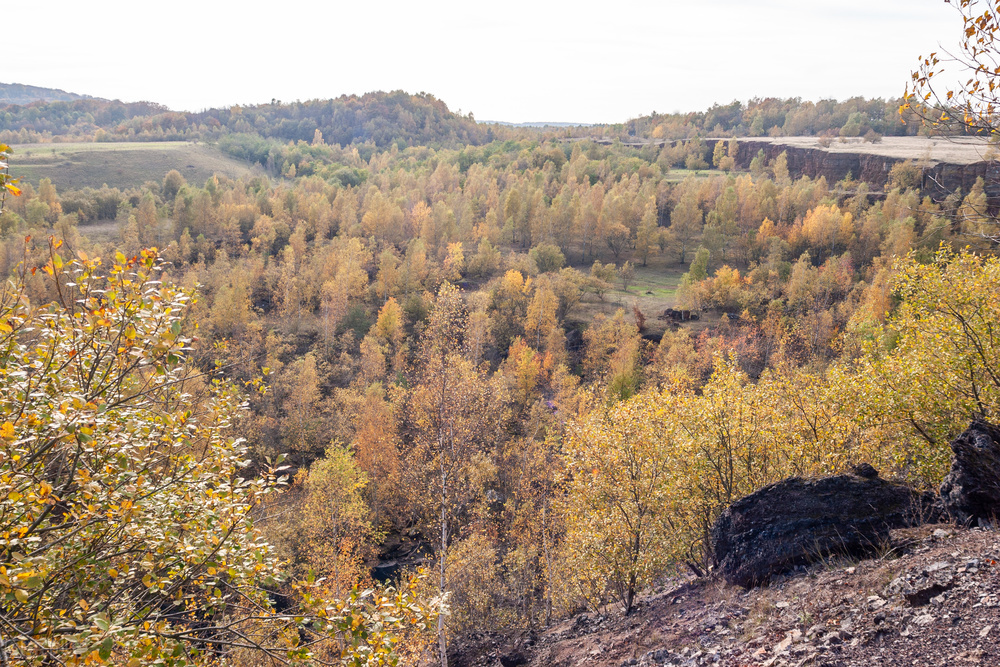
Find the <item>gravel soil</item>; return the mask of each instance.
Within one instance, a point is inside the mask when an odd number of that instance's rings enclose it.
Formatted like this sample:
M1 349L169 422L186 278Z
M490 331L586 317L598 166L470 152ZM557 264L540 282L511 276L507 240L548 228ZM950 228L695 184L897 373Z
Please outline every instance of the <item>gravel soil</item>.
M481 634L462 643L451 660L452 667L567 667L581 665L604 667L718 665L722 667L861 667L1000 666L1000 533L992 530L956 528L947 524L895 531L881 558L856 562L825 562L777 580L767 587L747 591L709 579L671 580L658 592L643 599L638 610L625 618L611 609L606 614L582 614L563 621L538 634L510 639Z

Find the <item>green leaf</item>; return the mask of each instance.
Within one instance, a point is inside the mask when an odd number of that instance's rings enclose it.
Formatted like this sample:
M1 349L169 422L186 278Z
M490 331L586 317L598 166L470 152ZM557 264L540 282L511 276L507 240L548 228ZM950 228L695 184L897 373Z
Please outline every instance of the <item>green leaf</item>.
M107 661L110 657L112 652L113 646L113 641L111 637L107 637L101 645L99 651L99 655L101 659Z

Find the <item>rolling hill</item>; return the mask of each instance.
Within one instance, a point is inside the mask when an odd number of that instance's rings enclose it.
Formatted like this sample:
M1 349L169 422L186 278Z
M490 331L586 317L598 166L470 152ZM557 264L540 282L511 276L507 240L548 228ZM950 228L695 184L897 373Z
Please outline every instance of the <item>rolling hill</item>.
M138 187L147 181L160 182L168 171L176 168L189 182L201 184L216 172L234 178L250 173L250 166L226 155L213 146L180 141L175 142L26 144L14 146L12 171L24 182L37 186L40 178L49 178L59 191L89 187L97 188L106 183L114 187L125 188Z
M40 101L45 102L72 101L86 99L100 99L89 96L72 93L59 89L48 88L16 83L0 83L0 107L10 105L25 105Z

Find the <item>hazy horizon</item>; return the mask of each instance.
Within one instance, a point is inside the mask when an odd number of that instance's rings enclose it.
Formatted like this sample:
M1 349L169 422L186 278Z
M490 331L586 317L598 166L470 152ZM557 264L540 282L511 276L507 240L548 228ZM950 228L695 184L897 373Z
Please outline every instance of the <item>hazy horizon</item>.
M4 80L122 101L153 101L180 112L281 101L335 98L341 95L396 89L434 94L452 109L486 120L514 123L614 123L654 112L686 112L757 97L801 98L808 100L900 96L918 57L958 39L960 23L955 10L940 0L886 0L876 7L856 0L803 4L782 0L748 3L714 0L694 7L676 1L657 3L626 1L609 13L604 3L578 3L571 8L518 1L505 6L470 6L449 0L428 5L387 2L374 13L370 7L331 5L318 10L300 0L290 0L279 14L262 15L246 4L237 11L211 4L182 1L175 5L177 16L192 18L166 31L147 27L164 25L161 10L116 0L103 3L105 13L61 0L50 2L45 49L37 49L37 34L11 30ZM79 34L92 35L81 58Z

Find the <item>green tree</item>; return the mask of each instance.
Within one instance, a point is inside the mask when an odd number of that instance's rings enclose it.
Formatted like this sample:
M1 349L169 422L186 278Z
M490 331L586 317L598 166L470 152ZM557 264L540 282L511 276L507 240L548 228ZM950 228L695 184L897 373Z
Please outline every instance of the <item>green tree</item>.
M626 293L630 284L634 281L636 274L634 266L630 262L626 261L619 271L619 278L622 283L622 288Z
M590 270L590 279L587 286L594 291L603 302L606 293L611 287L618 274L617 269L613 263L602 264L599 260L596 259Z
M649 256L655 253L658 246L660 235L660 230L657 220L657 214L655 201L651 201L648 205L641 221L637 229L635 244L635 254L642 259L642 265L646 267Z
M710 252L704 247L699 247L686 275L689 277L690 281L695 282L702 280L708 277L708 265L710 256Z
M176 170L172 170L164 176L162 187L162 192L165 199L170 200L174 200L177 195L186 184L186 179Z
M703 213L698 203L697 195L691 182L685 190L671 214L671 223L670 230L677 244L679 256L679 262L683 264L686 260L687 252L694 246L702 231L704 218Z
M546 273L559 270L565 265L565 256L558 246L552 244L544 243L536 246L529 251L529 255L535 263L539 273Z

